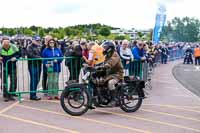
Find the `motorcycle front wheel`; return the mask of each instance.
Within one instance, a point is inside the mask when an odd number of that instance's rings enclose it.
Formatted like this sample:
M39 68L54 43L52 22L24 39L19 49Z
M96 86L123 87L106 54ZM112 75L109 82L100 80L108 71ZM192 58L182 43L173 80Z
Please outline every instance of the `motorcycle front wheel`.
M89 108L88 109L89 102L90 104L90 99L89 95L87 91L83 86L83 85L78 84L74 84L66 87L64 91L62 92L60 102L62 107L65 112L73 116L80 116L87 112Z

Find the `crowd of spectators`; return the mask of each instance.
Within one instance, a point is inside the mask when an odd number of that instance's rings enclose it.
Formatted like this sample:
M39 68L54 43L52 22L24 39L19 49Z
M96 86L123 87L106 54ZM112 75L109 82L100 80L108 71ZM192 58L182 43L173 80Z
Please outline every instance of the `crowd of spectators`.
M74 39L72 40L68 39L58 40L49 35L45 36L44 38L40 38L40 37L36 35L29 39L10 39L7 37L3 37L1 41L0 58L3 63L2 67L4 80L3 85L3 96L6 102L11 100L15 100L13 96L17 96L7 92L15 92L17 87L17 77L16 64L17 60L21 57L30 59L28 62L28 69L30 76L30 100L40 100L41 98L36 95L36 91L39 83L41 74L42 74L42 87L45 92L45 96L48 96L48 100L56 99L59 100L58 91L59 74L61 71L61 64L63 60L62 56L67 58L64 63L66 67L68 67L70 74L70 81L78 82L79 76L83 63L85 63L92 66L100 64L104 60L103 51L101 45L105 40L101 42L99 41L91 41L84 39ZM181 43L163 43L155 45L151 42L139 41L141 40L133 41L123 40L119 41L117 40L113 40L116 46L116 50L120 56L124 69L124 76L129 76L132 69L139 69L135 67L131 67L136 61L141 62L148 62L150 67L154 67L155 65L161 63L166 65L169 60L173 60L177 57L183 57L184 55L183 49L188 46L193 44ZM8 76L10 76L10 90L8 90L8 86L7 81ZM6 63L9 59L8 70L8 75L6 75ZM48 58L54 58L53 60Z

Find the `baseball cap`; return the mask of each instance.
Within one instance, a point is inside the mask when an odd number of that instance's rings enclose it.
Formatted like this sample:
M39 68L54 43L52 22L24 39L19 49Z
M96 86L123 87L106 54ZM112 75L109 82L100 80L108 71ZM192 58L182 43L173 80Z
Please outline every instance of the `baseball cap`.
M40 36L36 35L32 37L33 40L40 41L41 40Z

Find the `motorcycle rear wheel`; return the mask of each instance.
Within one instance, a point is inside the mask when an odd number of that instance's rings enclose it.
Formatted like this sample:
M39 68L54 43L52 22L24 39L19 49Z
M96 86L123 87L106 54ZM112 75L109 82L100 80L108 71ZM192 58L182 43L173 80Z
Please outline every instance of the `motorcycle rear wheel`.
M124 111L128 113L134 112L138 110L141 107L142 103L143 100L142 95L137 89L132 89L131 86L126 86L120 91L119 98L120 108ZM132 106L131 104L132 102Z

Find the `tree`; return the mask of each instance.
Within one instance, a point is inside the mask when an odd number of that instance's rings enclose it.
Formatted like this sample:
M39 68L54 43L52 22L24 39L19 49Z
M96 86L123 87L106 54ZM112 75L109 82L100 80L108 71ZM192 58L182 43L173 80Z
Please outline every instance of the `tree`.
M37 27L33 25L33 27L32 25L29 29L35 32L37 32L38 28L39 27Z
M17 33L15 29L8 29L8 35L12 36L16 34Z
M162 39L166 39L168 41L172 41L193 42L197 42L199 38L200 28L200 21L198 19L186 17L182 18L183 19L175 17L171 22L168 22L168 25L164 27L163 32L161 35Z
M39 35L40 37L44 37L45 36L45 32L44 29L40 29L39 31Z
M102 27L99 32L99 34L106 37L110 35L111 34L110 29L106 27Z
M163 30L161 34L161 40L169 42L170 41L172 41L172 32L173 30L172 25L170 21L168 21L167 24L167 26L165 26L164 25Z
M24 28L24 30L23 30L25 35L27 35L32 36L33 34L32 30L28 28Z
M138 37L141 39L144 35L142 32L137 32Z
M120 36L116 36L115 39L116 40L122 40L126 39L125 36L121 35Z

